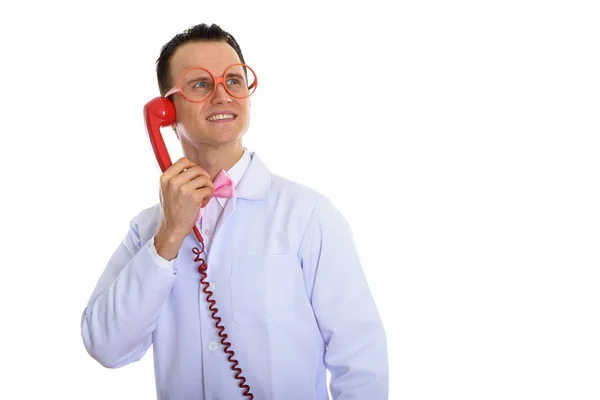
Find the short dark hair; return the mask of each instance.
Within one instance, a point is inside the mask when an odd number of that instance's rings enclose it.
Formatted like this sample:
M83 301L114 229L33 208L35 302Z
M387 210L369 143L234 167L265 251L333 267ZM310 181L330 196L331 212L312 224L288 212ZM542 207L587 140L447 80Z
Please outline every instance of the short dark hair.
M179 46L189 42L206 41L225 41L235 50L243 64L245 63L240 47L234 37L229 33L225 31L219 26L215 24L209 25L203 23L191 27L181 33L176 35L167 43L162 48L159 57L156 62L156 67L157 77L160 94L163 95L170 89L169 70L171 58Z

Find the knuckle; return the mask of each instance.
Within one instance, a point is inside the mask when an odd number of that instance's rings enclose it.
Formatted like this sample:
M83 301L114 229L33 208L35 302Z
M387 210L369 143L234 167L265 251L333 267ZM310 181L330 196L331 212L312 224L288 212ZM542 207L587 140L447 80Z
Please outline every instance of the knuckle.
M179 194L185 196L189 195L189 190L184 186L186 185L182 185L177 188L178 195Z

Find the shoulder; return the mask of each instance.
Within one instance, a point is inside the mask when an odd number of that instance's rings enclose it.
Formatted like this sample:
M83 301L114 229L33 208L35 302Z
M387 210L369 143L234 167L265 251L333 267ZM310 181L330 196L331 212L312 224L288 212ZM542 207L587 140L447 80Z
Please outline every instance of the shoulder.
M300 202L310 203L314 204L320 200L328 198L324 194L318 191L313 188L301 183L276 174L271 174L272 179L271 184L271 196L287 196L296 199Z
M344 218L339 210L328 195L304 184L281 176L276 174L272 174L272 180L270 197L274 203L281 207L288 208L289 212L296 211L300 211L306 218L311 219L324 220L332 218L338 218L344 220Z

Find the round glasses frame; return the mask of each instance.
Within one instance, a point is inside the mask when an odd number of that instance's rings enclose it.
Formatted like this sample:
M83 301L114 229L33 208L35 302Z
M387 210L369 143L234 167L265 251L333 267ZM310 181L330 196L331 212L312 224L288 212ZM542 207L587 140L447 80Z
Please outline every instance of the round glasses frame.
M228 94L237 99L242 99L250 97L256 90L258 82L258 79L253 69L248 65L239 63L231 65L227 68L222 76L217 78L207 69L200 67L192 67L183 72L178 81L177 85L168 91L163 97L167 98L171 95L178 92L190 102L199 103L203 102L211 98L214 94L219 83L223 86ZM196 69L201 69L209 73L214 83L213 89L210 95L201 100L194 100L186 96L182 88L182 82L185 75L190 71ZM227 87L226 82L225 84L227 74L230 69L237 66L241 66L250 70L253 74L255 78L253 83L248 88L250 91L248 95L240 96L233 94Z

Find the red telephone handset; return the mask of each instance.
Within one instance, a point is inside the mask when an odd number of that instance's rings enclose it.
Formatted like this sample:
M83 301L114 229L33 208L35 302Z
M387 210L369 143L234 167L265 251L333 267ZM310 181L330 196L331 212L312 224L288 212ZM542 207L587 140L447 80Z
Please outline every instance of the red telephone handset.
M176 119L176 114L174 105L171 100L163 97L156 97L145 105L143 110L147 133L156 158L160 168L163 172L172 165L160 128L174 124ZM211 298L213 294L208 288L210 282L206 282L207 276L207 265L205 261L201 256L204 251L204 244L203 239L196 225L194 225L193 231L200 244L200 249L195 246L192 250L195 256L194 262L200 262L198 270L201 275L200 281L208 303L212 318L215 322L215 326L218 330L218 334L221 338L221 342L224 346L224 351L228 356L228 360L232 364L231 368L236 372L235 378L240 381L238 386L244 390L243 395L253 400L254 396L250 391L250 387L246 384L246 380L242 375L242 369L238 367L238 361L233 358L235 354L231 349L230 351L231 343L227 341L228 335L224 332L225 328L221 324L221 318L217 316L218 311L215 300Z
M162 97L158 97L148 102L144 107L144 117L146 125L146 129L159 166L163 173L172 163L163 138L159 128L171 125L175 123L176 115L174 104L169 99Z

